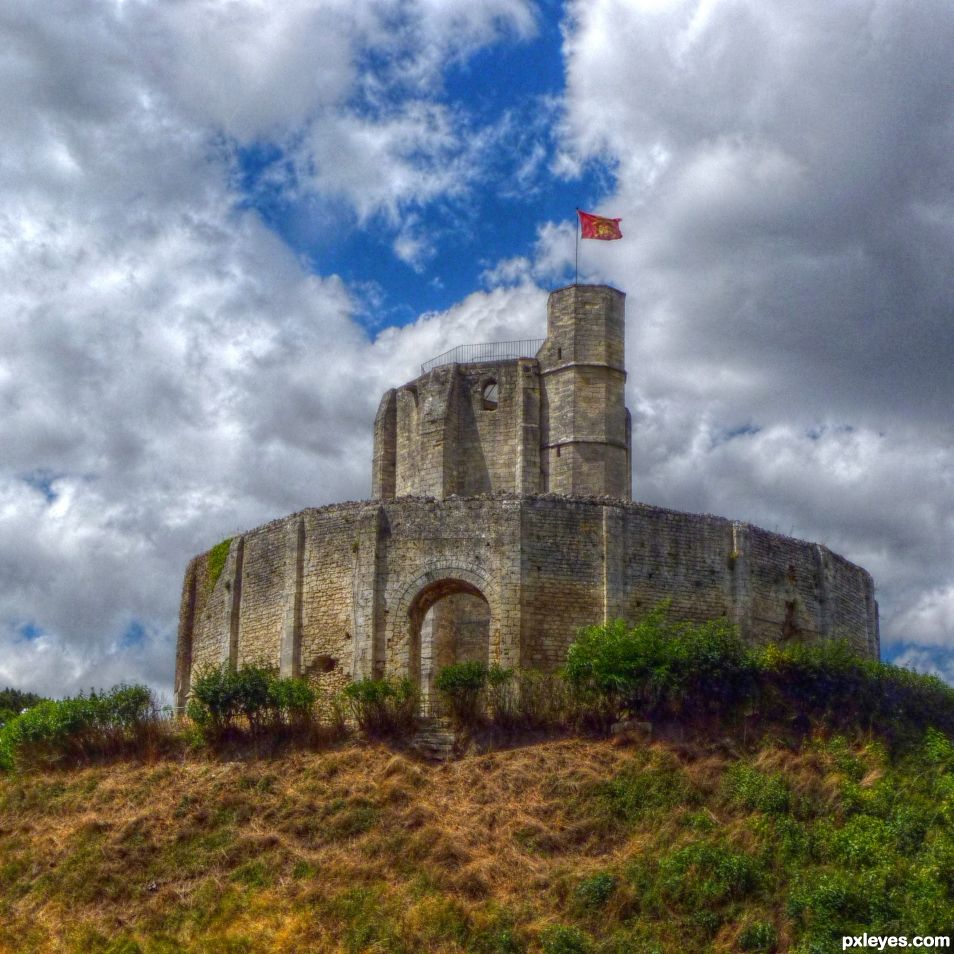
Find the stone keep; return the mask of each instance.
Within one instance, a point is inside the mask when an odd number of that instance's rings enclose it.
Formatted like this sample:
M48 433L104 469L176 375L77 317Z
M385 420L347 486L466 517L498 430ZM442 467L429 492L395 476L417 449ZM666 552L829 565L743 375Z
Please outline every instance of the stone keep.
M444 497L452 495L467 496L504 491L522 494L550 492L574 496L631 497L630 418L624 401L624 294L608 287L574 285L552 294L549 299L547 337L535 357L444 365L383 396L375 422L372 496L384 500L413 495Z
M532 356L488 347L434 361L424 375L383 395L374 424L372 499L306 510L231 539L222 569L204 553L187 567L182 597L176 669L176 703L185 704L194 672L211 665L256 663L334 687L363 676L408 675L420 684L425 702L440 667L468 659L551 670L561 664L579 627L620 617L633 621L667 598L676 617L697 620L725 616L753 643L847 639L861 655L879 656L878 613L870 574L826 548L718 517L675 512L631 501L631 424L624 400L624 294L606 286L573 285L549 295L546 338ZM480 352L508 355L487 360Z

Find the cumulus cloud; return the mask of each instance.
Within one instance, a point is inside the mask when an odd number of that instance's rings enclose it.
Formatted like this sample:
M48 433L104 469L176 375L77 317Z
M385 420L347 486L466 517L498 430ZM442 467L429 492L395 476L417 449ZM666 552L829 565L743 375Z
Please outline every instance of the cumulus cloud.
M188 556L224 536L303 506L368 496L371 421L382 389L414 375L425 352L444 350L455 333L473 340L477 321L506 336L521 336L529 292L482 294L372 341L354 317L360 305L339 278L313 275L242 203L235 176L235 144L269 139L292 148L313 174L304 188L340 193L358 217L457 190L463 170L433 175L460 132L426 90L426 78L444 62L502 34L529 35L535 28L530 6L518 0L493 0L484 4L292 2L273 9L254 3L125 4L103 7L65 1L41 5L13 2L0 11L0 129L0 448L0 681L54 693L138 677L160 688L170 683L180 576ZM373 104L374 84L401 65L406 89L386 117ZM381 63L376 73L361 63L374 50Z
M443 71L490 42L533 37L539 17L529 0L295 0L272 7L248 0L92 5L79 0L9 1L0 11L0 659L0 681L53 692L128 678L170 684L180 577L187 557L225 536L300 507L368 495L371 420L381 391L416 375L420 362L461 342L541 336L546 293L573 266L573 223L542 216L535 244L486 269L485 288L448 309L369 336L375 288L311 272L242 201L239 153L266 143L286 157L269 184L295 199L334 198L356 223L384 224L396 256L425 275L432 249L423 210L446 201L461 203L500 169L492 157L513 146L502 190L545 196L545 170L571 177L595 165L613 174L594 211L623 216L624 242L584 244L580 277L611 282L628 292L628 401L634 412L635 495L653 503L720 513L824 542L872 570L879 584L884 636L902 661L951 675L954 513L950 424L954 349L954 108L954 11L941 0L805 0L580 0L565 7L565 97L540 102L533 118L511 112L484 124L442 95ZM538 147L558 116L559 155Z
M676 0L641 2L572 2L565 34L567 81L558 165L567 175L596 160L614 165L617 181L600 210L623 217L625 241L583 249L586 274L629 291L629 401L634 410L636 495L683 508L715 511L826 542L873 571L879 585L884 641L951 647L954 631L948 605L954 562L950 406L954 393L954 275L949 266L954 244L954 98L948 70L954 51L954 10L943 2L909 4L868 0L791 3L756 0Z

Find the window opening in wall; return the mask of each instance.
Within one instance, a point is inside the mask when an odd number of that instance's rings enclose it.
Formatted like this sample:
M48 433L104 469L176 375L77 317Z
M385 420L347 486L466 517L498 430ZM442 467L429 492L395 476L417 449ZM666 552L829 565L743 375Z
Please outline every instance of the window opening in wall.
M562 359L562 348L558 346L557 353L558 360Z
M559 457L561 456L561 450L560 446L556 446L556 456Z
M484 384L482 391L482 405L484 410L496 410L498 405L499 395L499 390L497 381L492 379Z

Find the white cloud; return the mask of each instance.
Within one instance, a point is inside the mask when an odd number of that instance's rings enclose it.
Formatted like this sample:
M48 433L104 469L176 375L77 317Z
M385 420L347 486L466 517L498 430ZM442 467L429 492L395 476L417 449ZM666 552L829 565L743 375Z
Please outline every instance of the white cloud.
M879 586L884 640L951 646L954 636L948 597L954 581L954 493L949 406L954 399L951 255L954 250L954 96L949 65L954 55L954 8L935 0L914 7L900 2L733 0L676 0L664 3L582 0L571 4L565 43L567 85L557 169L569 175L596 160L617 169L616 188L601 202L601 212L623 216L624 241L584 249L584 273L628 291L629 402L634 409L636 495L681 508L711 510L823 541L871 569Z
M309 275L289 249L238 203L230 141L268 137L311 144L317 187L342 194L365 216L458 189L453 156L460 129L421 87L387 114L361 116L350 104L369 76L355 64L372 46L394 61L419 62L418 76L506 32L524 36L534 28L528 4L496 0L482 4L293 2L278 8L251 2L92 6L52 2L7 4L0 15L0 130L0 512L0 681L57 693L129 678L169 685L181 575L188 557L222 537L300 507L368 495L371 424L381 390L416 373L418 363L456 334L468 340L523 322L528 291L473 296L446 315L432 315L372 342L353 316L359 305L338 278ZM422 241L411 232L401 238L406 259L426 254ZM326 133L338 133L350 151L329 150ZM437 21L459 27L435 45ZM132 623L144 626L143 639L122 640Z
M954 584L948 584L920 593L914 604L909 606L900 614L895 622L898 630L910 642L930 646L941 646L951 650L951 633L954 633Z
M357 114L342 114L314 123L303 140L297 154L301 179L306 187L323 194L346 199L362 222L381 212L395 225L399 222L402 209L409 204L419 205L441 196L452 196L460 192L475 174L474 159L450 110L439 104L417 102L404 105L397 115L374 120Z
M561 281L574 262L574 224L567 222L556 223L548 221L538 227L532 257L517 256L499 261L482 272L481 280L490 287L503 286L527 282L536 282L544 286L552 287ZM584 253L584 266L587 261Z
M420 362L459 343L542 336L547 284L573 260L573 222L542 223L533 256L517 256L487 269L488 290L370 340L352 316L375 291L307 273L289 250L237 201L233 146L271 139L298 161L299 187L342 197L356 218L391 220L397 256L419 268L430 253L415 210L483 181L488 152L520 124L511 116L486 129L440 100L440 69L499 37L529 37L536 28L532 4L518 0L373 2L122 4L11 0L0 12L0 516L0 681L53 691L134 678L169 684L181 573L189 556L225 536L296 508L368 494L371 420L381 391L416 375ZM567 175L597 160L616 170L618 187L594 210L623 217L624 241L584 246L580 273L628 291L628 399L634 414L635 494L652 502L725 514L828 543L876 573L887 638L936 660L950 643L954 521L950 427L953 375L954 127L949 65L954 58L954 11L942 1L722 2L572 2L566 33L568 80L557 165ZM541 160L529 134L517 149L528 189ZM145 625L146 639L122 647L122 634L134 619Z

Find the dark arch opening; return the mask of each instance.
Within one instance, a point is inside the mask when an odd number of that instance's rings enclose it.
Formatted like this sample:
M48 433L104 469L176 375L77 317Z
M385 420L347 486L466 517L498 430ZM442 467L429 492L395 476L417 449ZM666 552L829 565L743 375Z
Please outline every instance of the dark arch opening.
M410 605L409 614L411 657L410 675L420 688L423 713L435 713L439 708L434 682L439 671L446 666L465 661L479 661L489 664L490 648L490 608L488 600L478 587L464 579L446 578L432 583L421 590Z

